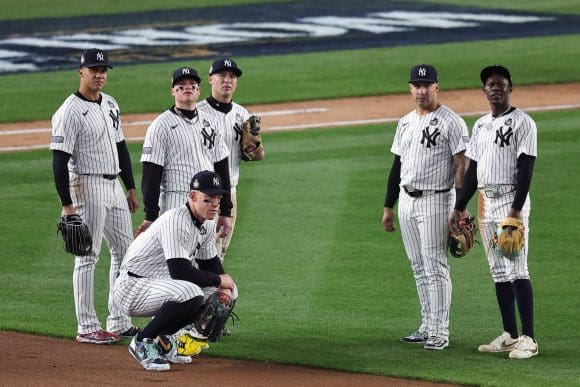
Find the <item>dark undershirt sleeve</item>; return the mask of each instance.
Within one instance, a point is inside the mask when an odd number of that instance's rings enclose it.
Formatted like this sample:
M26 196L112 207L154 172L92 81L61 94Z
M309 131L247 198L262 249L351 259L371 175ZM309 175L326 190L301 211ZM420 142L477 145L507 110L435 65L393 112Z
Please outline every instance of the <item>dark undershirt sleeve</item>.
M392 209L398 199L400 191L400 179L401 165L400 156L396 155L395 156L391 170L389 174L387 185L387 190L385 199L384 206Z
M149 221L154 221L159 215L160 208L159 207L160 187L163 170L162 166L149 162L143 162L143 174L141 184L141 188L143 196L145 219Z
M65 152L58 150L53 150L53 172L56 189L61 202L62 206L66 206L72 204L69 185L69 179L68 162L71 156L71 155Z
M225 274L221 261L218 256L208 260L197 260L196 258L196 261L200 270L202 270L219 274Z
M183 280L191 282L203 288L206 287L217 287L221 282L219 275L215 273L197 269L192 264L189 260L182 258L174 258L166 260L171 278L178 280Z
M228 158L227 157L213 164L215 172L219 174L221 178L222 184L222 188L227 191L222 197L220 204L220 216L224 216L231 217L231 211L233 206L231 200L231 186L229 168Z
M454 208L460 211L464 211L466 208L469 201L477 189L477 163L471 159L464 178L463 186L457 193L456 202Z
M119 160L119 166L121 170L120 176L127 190L136 188L133 174L131 161L129 152L125 140L117 143L117 147Z
M521 154L517 161L516 188L516 192L512 207L513 208L519 211L522 209L528 194L531 184L532 177L535 160L535 157L524 154Z

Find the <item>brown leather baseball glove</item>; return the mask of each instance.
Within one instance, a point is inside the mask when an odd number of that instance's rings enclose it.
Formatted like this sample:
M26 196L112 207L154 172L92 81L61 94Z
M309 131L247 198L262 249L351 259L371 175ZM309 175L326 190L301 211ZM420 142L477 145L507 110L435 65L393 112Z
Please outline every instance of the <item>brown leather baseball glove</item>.
M449 237L449 251L452 256L456 258L460 258L466 255L472 248L475 242L475 236L476 230L474 217L469 212L465 211L459 220L454 230L450 230Z
M252 115L242 124L242 138L240 143L242 159L246 161L255 161L263 159L265 153L262 144L260 121L260 117Z
M510 217L506 217L501 223L494 234L491 242L494 248L505 257L509 259L513 259L519 255L524 246L525 238L525 227L521 219Z

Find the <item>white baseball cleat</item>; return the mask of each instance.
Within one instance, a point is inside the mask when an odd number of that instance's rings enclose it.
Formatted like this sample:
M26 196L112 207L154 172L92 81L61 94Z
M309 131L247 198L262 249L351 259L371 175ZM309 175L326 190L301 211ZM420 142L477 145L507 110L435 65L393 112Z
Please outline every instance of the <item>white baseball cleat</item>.
M450 342L446 339L438 337L429 337L426 341L424 345L424 349L433 350L442 350L448 347Z
M500 352L508 352L514 350L520 339L512 339L510 333L504 331L501 335L494 339L491 343L478 346L478 352L493 352L491 353Z
M520 337L519 341L516 346L509 354L509 358L518 359L525 359L533 357L538 355L539 351L537 343L529 336L524 335Z

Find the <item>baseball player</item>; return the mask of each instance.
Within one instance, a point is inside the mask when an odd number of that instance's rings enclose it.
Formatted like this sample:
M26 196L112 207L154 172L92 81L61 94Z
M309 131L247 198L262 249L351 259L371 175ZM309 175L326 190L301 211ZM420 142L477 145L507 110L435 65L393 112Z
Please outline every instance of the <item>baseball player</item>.
M531 207L529 193L534 163L537 156L537 130L535 122L525 112L512 106L509 99L512 89L511 75L507 68L499 65L484 67L480 74L484 92L490 104L491 112L477 120L473 127L471 140L466 155L471 160L466 174L463 188L458 194L454 209L449 217L449 227L455 227L460 211L464 210L475 191L479 188L478 201L478 215L481 234L497 296L504 332L489 344L479 346L479 352L509 352L509 358L524 359L538 355L538 346L534 338L533 293L527 265L528 245L528 221ZM525 244L520 254L513 259L505 257L491 246L490 241L498 226L505 217L521 218L525 226ZM515 305L516 301L521 321L523 335L519 337L516 322Z
M75 257L73 280L75 307L78 324L77 342L100 344L112 343L119 340L119 334L132 337L138 328L132 326L129 317L122 313L112 301L112 289L123 257L132 240L132 226L130 212L135 212L139 205L137 198L130 157L123 135L118 105L114 98L102 92L107 79L109 66L107 52L99 49L90 49L81 52L79 69L80 85L78 91L68 97L52 117L52 136L50 148L53 152L53 169L56 188L62 205L62 215L79 214L90 229L93 241L92 251L89 256ZM102 330L94 305L94 274L103 238L109 247L111 258L110 271L109 314L106 331ZM120 176L127 190L127 199L118 178Z
M132 340L129 346L129 353L147 370L162 371L171 369L169 363L191 363L191 357L179 355L174 335L182 326L192 323L204 300L204 287L224 293L234 301L237 297L237 290L231 276L225 274L215 247L215 219L222 195L227 192L222 186L221 179L217 172L201 171L192 178L186 204L167 211L161 216L144 232L137 237L126 253L114 291L114 298L124 312L132 316L155 317Z
M200 77L195 69L187 67L180 67L173 72L171 93L174 97L175 103L172 107L161 114L151 123L147 130L142 152L143 174L141 186L143 192L145 219L136 231L136 235L143 231L162 213L185 203L189 194L189 183L192 176L197 172L204 170L214 170L222 177L223 185L228 191L221 203L220 213L217 221L218 235L222 237L228 235L231 230L230 174L228 164L229 152L215 122L196 108L196 103L200 93Z
M467 167L464 155L466 147L465 143L469 140L467 127L464 121L448 107L439 103L438 96L439 88L437 72L433 65L422 64L412 67L409 81L411 94L417 107L402 118L398 123L391 151L395 156L388 179L382 224L386 231L395 232L393 206L399 198L398 213L403 241L416 283L421 308L421 324L415 332L401 339L403 342L423 344L425 349L441 350L449 346L449 314L452 287L447 259L447 240L448 232L447 219L455 198L454 188L462 187L464 173Z
M229 169L231 177L231 199L232 203L231 218L231 231L226 237L218 237L217 244L218 251L223 260L229 246L235 225L237 212L236 188L239 180L240 164L242 157L240 147L242 128L242 123L251 116L247 109L232 100L238 84L238 78L242 75L242 71L234 60L228 57L222 57L214 60L209 70L209 83L211 87L211 96L197 104L198 110L212 117L219 125L221 133L230 152L229 161ZM256 152L259 156L254 160L262 160L265 154L261 144Z

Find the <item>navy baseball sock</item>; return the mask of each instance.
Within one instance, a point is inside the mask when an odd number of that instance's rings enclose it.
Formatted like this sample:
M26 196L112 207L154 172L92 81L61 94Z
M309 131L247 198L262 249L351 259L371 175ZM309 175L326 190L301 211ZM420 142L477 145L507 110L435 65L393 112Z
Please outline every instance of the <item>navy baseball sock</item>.
M515 311L515 300L514 287L511 282L500 282L495 284L496 295L502 318L503 326L504 331L509 332L512 338L518 338L518 334Z
M533 294L531 282L529 279L519 279L514 281L515 298L517 303L522 325L522 333L534 339L534 326L533 303Z
M191 311L193 310L197 311L203 302L203 296L199 296L182 303L174 302L167 302L162 306L148 325L143 328L142 332L137 335L137 340L141 341L145 338L155 339L159 334L170 335L176 332L191 321Z

